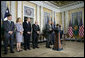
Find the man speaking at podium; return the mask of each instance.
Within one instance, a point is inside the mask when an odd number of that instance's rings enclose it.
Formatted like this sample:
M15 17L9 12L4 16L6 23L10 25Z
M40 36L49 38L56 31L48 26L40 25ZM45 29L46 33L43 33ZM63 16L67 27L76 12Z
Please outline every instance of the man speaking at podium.
M55 30L54 28L55 34L55 40L54 44L53 49L59 51L63 49L61 44L60 35L60 29L59 24L57 24Z

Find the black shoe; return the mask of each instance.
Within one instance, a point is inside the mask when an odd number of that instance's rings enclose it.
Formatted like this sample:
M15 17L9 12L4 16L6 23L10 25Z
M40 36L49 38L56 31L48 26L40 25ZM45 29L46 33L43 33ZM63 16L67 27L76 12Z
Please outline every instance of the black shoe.
M19 52L21 51L16 51Z
M10 51L10 53L14 53L14 51Z
M8 52L3 53L6 55L7 53Z
M32 50L30 48L27 49Z
M28 49L23 49L26 50Z
M32 48L35 49L35 47Z
M52 47L47 47L50 48Z
M38 48L40 47L35 47Z
M50 47L45 47L48 48L52 48Z
M19 50L22 51L24 50Z

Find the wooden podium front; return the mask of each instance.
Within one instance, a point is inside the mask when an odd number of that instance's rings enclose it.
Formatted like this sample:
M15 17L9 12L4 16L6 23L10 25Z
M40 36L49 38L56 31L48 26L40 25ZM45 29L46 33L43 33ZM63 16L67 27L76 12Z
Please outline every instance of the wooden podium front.
M57 30L55 30L55 40L53 48L53 50L57 50L58 51L63 50L61 43L60 36L60 32Z

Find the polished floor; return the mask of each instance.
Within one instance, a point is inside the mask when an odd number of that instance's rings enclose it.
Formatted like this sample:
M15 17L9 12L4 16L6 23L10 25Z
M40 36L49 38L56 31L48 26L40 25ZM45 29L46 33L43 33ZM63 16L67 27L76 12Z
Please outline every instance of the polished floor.
M63 50L61 51L56 51L51 49L53 48L46 48L45 46L45 42L43 43L39 43L39 47L41 48L32 49L31 47L31 50L27 50L27 51L24 50L20 52L16 52L16 48L15 50L15 53L10 53L10 50L7 55L4 55L3 52L4 52L2 48L1 53L1 57L84 57L84 42L68 41L63 41L62 47L63 45ZM51 47L53 47L52 44Z

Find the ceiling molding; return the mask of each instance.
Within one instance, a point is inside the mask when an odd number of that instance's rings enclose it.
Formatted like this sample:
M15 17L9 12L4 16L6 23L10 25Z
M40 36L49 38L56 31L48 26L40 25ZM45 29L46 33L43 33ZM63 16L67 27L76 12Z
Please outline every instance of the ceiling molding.
M81 7L84 7L84 2L82 1L78 1L74 3L62 6L63 7L59 7L53 4L48 1L28 1L31 2L35 4L49 9L55 12L61 12L73 9Z
M84 7L84 3L76 3L78 4L71 5L67 7L60 8L60 12L66 11L77 8Z
M56 8L61 8L57 6L56 6L53 4L47 1L42 1L45 2L47 4Z
M49 4L43 1L28 1L34 3L35 4L49 9L56 12L60 12L60 9L55 6L56 5Z
M82 3L84 2L82 1L78 1L67 5L65 5L59 8L63 8L75 5Z

